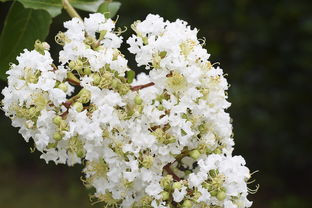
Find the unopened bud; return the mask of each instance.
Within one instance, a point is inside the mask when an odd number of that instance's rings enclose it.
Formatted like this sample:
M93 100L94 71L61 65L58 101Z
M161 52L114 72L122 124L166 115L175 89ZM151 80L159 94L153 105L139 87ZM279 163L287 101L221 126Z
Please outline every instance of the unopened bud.
M189 156L193 158L195 160L197 160L200 156L201 155L199 150L195 149L196 150L191 150L193 151L189 152Z
M221 191L217 193L217 196L216 196L219 201L223 201L226 197L226 193L223 191Z
M62 91L67 92L68 88L68 86L64 83L60 83L57 88L61 89Z
M192 202L189 200L185 200L182 205L183 208L192 208Z
M174 182L172 186L173 189L181 189L182 188L182 184L179 182Z
M163 191L161 192L162 200L168 200L170 196L168 192L167 191Z
M54 124L59 126L62 122L63 120L61 116L57 116L53 118L53 122Z
M83 107L82 103L78 102L75 102L73 106L74 109L78 112L79 112L83 111Z
M55 132L53 136L53 139L56 141L60 141L62 138L62 134L59 132Z
M138 95L136 96L135 97L135 104L140 105L143 103L142 97L141 99Z

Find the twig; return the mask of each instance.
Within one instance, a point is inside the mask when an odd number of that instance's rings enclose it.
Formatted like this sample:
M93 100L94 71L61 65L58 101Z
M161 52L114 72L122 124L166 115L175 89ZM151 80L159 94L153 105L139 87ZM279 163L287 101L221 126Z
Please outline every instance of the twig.
M167 171L168 174L172 175L173 179L177 181L180 181L182 179L180 178L172 171L170 167L171 163L169 163L163 167L163 170Z
M138 91L138 90L152 86L156 85L154 84L156 83L151 82L143 85L132 86L131 89L133 91Z
M79 86L80 86L80 83L76 81L69 78L68 78L65 80L72 84Z

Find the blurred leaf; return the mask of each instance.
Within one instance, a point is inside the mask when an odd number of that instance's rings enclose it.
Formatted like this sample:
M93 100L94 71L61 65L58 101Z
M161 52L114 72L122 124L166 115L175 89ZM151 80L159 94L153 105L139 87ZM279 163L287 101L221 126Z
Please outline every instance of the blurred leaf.
M13 62L18 54L25 48L29 49L33 47L34 42L38 39L43 40L47 37L50 25L52 20L50 16L46 11L41 10L25 9L19 2L14 2L11 7L6 18L4 25L3 30L0 37L0 78L5 80L6 76L5 73L9 66L9 62Z
M97 12L99 12L105 15L106 18L111 18L115 16L120 8L121 4L120 2L105 2L98 8Z
M105 1L103 0L69 0L70 4L72 4L75 8L90 12L96 12L101 4Z
M62 9L62 4L61 0L17 0L19 1L23 4L25 8L38 9L43 9L47 11L53 17L54 17L60 14Z
M19 1L23 3L23 4L26 8L39 9L43 9L49 12L49 14L53 17L54 17L61 13L62 8L63 8L62 4L62 0L17 0ZM69 0L70 4L75 8L90 12L96 12L98 8L104 1L105 0Z
M135 77L135 71L131 70L126 72L127 76L127 81L128 83L132 83Z

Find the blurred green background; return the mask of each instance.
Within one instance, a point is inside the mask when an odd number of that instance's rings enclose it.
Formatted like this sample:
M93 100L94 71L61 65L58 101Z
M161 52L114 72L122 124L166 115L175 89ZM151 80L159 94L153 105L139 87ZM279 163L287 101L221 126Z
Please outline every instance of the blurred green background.
M261 186L258 193L249 197L254 203L253 208L305 208L311 207L312 165L312 141L311 137L312 119L311 100L312 96L312 5L310 0L203 0L121 0L122 5L119 15L118 26L129 26L133 21L144 18L149 13L158 13L166 19L173 21L178 18L188 21L191 26L200 28L199 37L206 37L206 47L211 56L211 62L220 62L221 66L228 75L228 80L231 85L229 92L229 99L232 104L229 110L233 119L236 146L234 154L240 154L244 156L251 171L257 170L261 171L253 176ZM80 167L69 168L61 165L57 166L53 164L46 165L44 161L39 159L39 153L30 153L31 144L27 144L11 125L9 120L1 113L0 120L1 124L0 149L0 208L86 208L90 207L88 200L88 194L80 181ZM54 37L59 30L64 30L61 23L69 18L65 12L53 20L48 41L56 50L51 52L55 54L60 48L54 44ZM3 26L4 19L11 3L0 3L0 30ZM127 52L125 43L121 51L131 58L129 65L134 68L134 57ZM126 39L131 33L129 28L125 35ZM1 82L1 90L7 83Z

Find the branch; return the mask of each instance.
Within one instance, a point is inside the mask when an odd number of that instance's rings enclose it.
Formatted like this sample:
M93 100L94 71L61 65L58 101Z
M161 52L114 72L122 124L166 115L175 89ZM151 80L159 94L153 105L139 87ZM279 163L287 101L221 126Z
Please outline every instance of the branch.
M68 78L65 80L74 85L80 86L80 83L72 79Z
M132 86L131 89L133 91L138 91L138 90L152 86L156 85L154 84L156 83L151 82L143 85Z
M171 163L169 163L163 167L163 170L167 171L168 174L172 175L173 179L177 181L180 181L182 179L180 178L172 171L170 167Z

